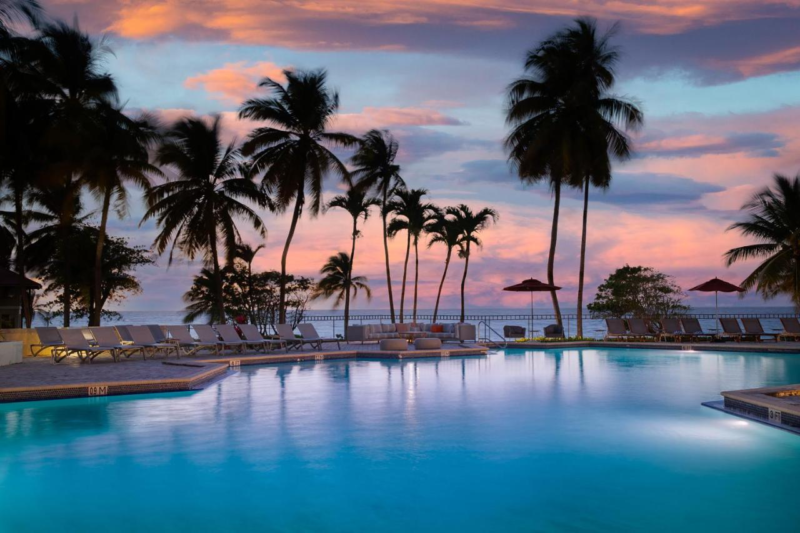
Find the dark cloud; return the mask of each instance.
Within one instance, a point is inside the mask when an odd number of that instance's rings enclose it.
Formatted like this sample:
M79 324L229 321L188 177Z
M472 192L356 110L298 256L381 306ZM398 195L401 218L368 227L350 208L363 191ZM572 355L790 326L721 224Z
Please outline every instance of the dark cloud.
M619 172L614 174L611 185L608 190L601 192L593 192L591 197L593 201L619 205L655 205L676 204L683 205L695 202L705 194L719 192L726 189L717 185L696 181L689 178L666 174L648 173L635 173ZM577 199L581 198L580 192L569 190L566 195Z

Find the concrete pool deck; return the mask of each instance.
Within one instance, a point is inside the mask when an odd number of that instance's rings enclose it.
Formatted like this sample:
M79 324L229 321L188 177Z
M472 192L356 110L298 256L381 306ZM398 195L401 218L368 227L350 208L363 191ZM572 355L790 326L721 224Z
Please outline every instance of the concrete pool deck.
M437 350L415 350L411 345L407 351L379 351L376 344L354 345L343 345L342 350L277 352L269 354L243 354L207 355L167 359L132 359L114 363L109 356L101 356L91 363L80 363L75 359L54 365L49 357L27 357L21 363L0 367L0 403L39 400L147 393L187 391L197 389L227 373L229 368L237 368L242 366L347 359L397 359L434 358L457 356L484 356L489 349L481 345L447 345Z

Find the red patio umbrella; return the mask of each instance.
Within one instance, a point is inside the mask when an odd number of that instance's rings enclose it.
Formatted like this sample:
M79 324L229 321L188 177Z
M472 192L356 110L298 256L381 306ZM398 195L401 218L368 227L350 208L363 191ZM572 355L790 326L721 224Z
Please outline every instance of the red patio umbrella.
M548 284L532 278L529 278L517 284L506 287L503 289L504 291L519 292L530 292L531 322L529 326L529 330L532 334L533 326L533 292L550 292L562 289L557 286Z
M690 291L709 292L715 292L715 313L717 322L719 321L718 302L718 293L721 292L727 293L736 292L746 292L741 287L715 277L714 278L690 289ZM718 328L715 324L715 330Z

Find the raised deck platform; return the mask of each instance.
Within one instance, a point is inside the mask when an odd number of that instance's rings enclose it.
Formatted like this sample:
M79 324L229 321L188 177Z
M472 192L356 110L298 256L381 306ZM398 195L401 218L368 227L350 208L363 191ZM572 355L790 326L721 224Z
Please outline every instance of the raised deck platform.
M735 415L800 434L800 384L770 387L720 392L724 400L716 402L709 402L703 405Z
M181 359L129 360L114 363L110 358L99 358L92 363L67 363L53 364L49 358L28 358L22 363L0 368L0 403L24 401L113 395L187 391L197 389L227 373L229 368L236 368L240 366L350 359L405 359L487 355L488 349L482 346L454 346L436 350L380 351L375 344L344 346L345 350L319 351L295 351L266 354L230 354L215 356L185 357Z

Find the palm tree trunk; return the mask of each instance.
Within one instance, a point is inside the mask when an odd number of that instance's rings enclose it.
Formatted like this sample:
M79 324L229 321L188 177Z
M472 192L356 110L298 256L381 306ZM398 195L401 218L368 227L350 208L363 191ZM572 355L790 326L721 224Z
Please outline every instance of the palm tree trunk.
M465 287L468 271L469 260L470 254L470 245L469 240L467 243L465 257L465 266L462 278L460 291L461 291L460 298L461 296L461 308L460 323L465 323Z
M215 297L219 323L225 323L226 319L223 296L223 284L218 255L217 242L217 237L216 233L213 229L209 231L209 243L211 250L213 265L214 280L216 291Z
M92 288L90 297L91 305L89 321L89 326L100 326L102 306L101 287L102 265L102 257L106 233L111 196L112 192L111 188L106 189L103 201L100 226L98 232L94 265L94 272Z
M436 302L433 317L433 323L436 323L442 290L447 274L452 252L452 248L448 248L445 262L444 271L440 283L438 290Z
M344 321L344 336L346 342L348 339L348 334L350 303L352 276L354 265L354 260L356 245L357 233L357 217L355 217L353 223L352 242L349 267L347 275L347 281L345 298Z
M26 265L26 258L25 254L26 242L24 229L23 212L23 198L21 190L15 190L14 197L15 218L16 248L16 255L15 260L17 273L21 276L25 277ZM27 289L21 285L19 289L22 314L26 328L31 328L33 315L31 303Z
M554 202L553 219L551 229L551 235L550 246L547 269L547 277L549 285L554 285L554 265L556 249L558 229L558 222L560 206L560 198L561 184L560 180L554 183ZM556 291L551 291L551 297L558 326L562 326L562 318Z
M582 223L582 233L580 255L579 282L577 300L577 337L583 337L583 325L582 321L583 299L585 264L588 214L588 208L590 181L587 176L584 186L584 199Z
M395 315L392 286L389 254L387 228L387 216L385 212L388 201L388 191L384 189L382 208L383 240L385 256L386 275L388 292L389 304L392 325L396 322Z
M418 245L418 239L416 236L414 240L415 260L415 275L414 286L413 309L413 323L416 324L417 322L417 314L418 292L418 282L419 268Z
M290 229L286 240L281 260L281 275L279 289L279 324L286 324L286 284L287 280L286 273L286 266L289 250L303 206L304 198L304 191L301 189L298 191Z
M402 284L400 305L399 312L399 322L402 323L404 322L404 302L406 286L407 274L407 268L409 259L411 243L411 235L408 231L407 242L407 247L404 264Z

